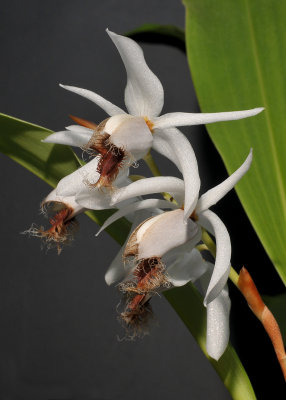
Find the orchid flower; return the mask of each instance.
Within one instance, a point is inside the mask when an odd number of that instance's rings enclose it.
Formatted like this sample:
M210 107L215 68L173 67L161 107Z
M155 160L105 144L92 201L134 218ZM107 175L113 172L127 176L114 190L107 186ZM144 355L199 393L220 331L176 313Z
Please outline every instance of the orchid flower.
M56 188L49 193L49 195L41 202L41 211L48 217L51 227L46 230L42 227L38 228L33 224L30 229L24 232L30 235L44 239L48 249L55 246L57 247L58 254L60 254L62 249L62 245L69 243L73 240L74 234L78 226L78 222L74 219L77 215L85 211L85 209L77 203L73 195L67 196L59 196L56 192Z
M135 230L128 239L126 246L121 249L109 268L105 277L108 284L124 279L119 286L122 292L127 295L127 302L120 316L131 336L143 334L148 326L148 321L152 314L150 299L156 293L169 288L182 286L189 282L197 282L204 293L211 277L214 265L204 261L199 251L192 247L201 239L201 232L191 219L187 225L183 223L181 209L159 215L148 219ZM230 300L228 295L227 284L216 298L207 305L207 325L206 346L208 354L213 358L217 360L221 357L228 343L229 337L229 322ZM164 231L164 238L163 243L157 238L163 236ZM132 261L128 260L133 255Z
M96 167L100 161L99 157L96 157L82 167L60 180L56 188L45 198L41 204L41 208L44 214L48 216L51 227L46 230L42 227L38 228L34 225L25 232L33 236L44 238L48 248L55 246L60 254L62 245L71 242L78 224L74 217L88 209L100 210L114 208L110 203L112 191L102 188L94 187L96 182L100 176L99 174L94 174ZM122 187L129 184L130 182L127 176L128 170L122 170L118 175L115 182L118 187ZM116 207L121 207L134 201L134 199L129 199L118 204ZM77 198L81 200L80 205Z
M138 260L142 260L150 258L160 258L167 252L185 243L189 243L189 248L193 243L193 239L197 244L200 239L201 228L204 228L212 234L216 240L216 257L213 272L206 293L204 300L205 306L213 301L222 291L227 281L230 269L231 246L229 234L225 226L218 216L208 209L228 193L249 169L252 161L252 149L245 161L236 171L220 184L209 190L198 199L197 203L187 216L187 220L185 219L184 210L178 206L166 201L164 203L164 208L177 208L148 220L131 235L132 240L127 247L133 250L126 250L128 254L134 253ZM179 181L175 189L174 178L168 177L154 177L141 180L133 183L117 191L117 201L122 201L135 196L142 194L144 188L144 194L166 191L179 190ZM104 229L119 218L137 210L145 209L155 205L160 200L152 199L137 202L121 209L115 213L107 220L99 231L97 235ZM181 188L185 187L180 179L181 184Z
M182 173L186 187L192 187L192 191L186 190L185 207L186 212L192 209L197 200L194 195L199 192L200 184L196 163L192 163L188 160L193 158L193 151L191 146L184 136L176 127L204 124L222 121L236 120L253 116L261 112L264 108L255 108L250 110L214 113L188 113L176 112L160 115L164 101L164 92L161 82L149 68L145 61L142 49L132 39L119 35L107 30L109 36L117 48L125 66L127 74L127 85L125 91L125 103L128 113L92 91L71 86L59 85L65 89L89 99L103 109L110 117L95 128L95 124L79 119L74 119L84 126L78 127L74 126L68 127L66 131L57 132L47 137L44 142L64 144L94 149L103 157L97 167L97 171L101 177L97 184L103 186L111 186L119 171L124 160L134 161L144 157L151 147L174 162Z

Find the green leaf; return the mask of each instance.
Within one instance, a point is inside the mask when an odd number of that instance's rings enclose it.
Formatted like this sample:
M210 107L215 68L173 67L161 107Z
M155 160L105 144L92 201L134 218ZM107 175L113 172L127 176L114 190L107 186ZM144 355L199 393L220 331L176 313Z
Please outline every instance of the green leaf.
M184 30L178 27L171 25L149 24L144 24L139 27L125 34L125 36L131 37L133 39L137 41L141 41L151 43L161 43L169 45L176 47L185 52L185 34Z
M250 170L237 186L237 193L263 245L285 284L286 280L286 142L285 128L286 124L286 82L285 78L286 64L286 33L285 29L286 11L286 3L282 1L273 2L266 0L222 0L218 3L212 0L184 0L186 7L186 41L188 58L197 95L202 112L212 112L247 109L264 106L266 110L258 116L239 121L211 124L206 127L222 158L230 174L241 165L252 147L254 152L254 160Z
M206 310L203 305L203 301L202 297L191 283L180 288L177 288L164 292L165 297L175 310L191 333L206 356L218 374L234 400L249 400L256 399L252 386L246 373L233 347L229 344L225 352L218 362L210 358L206 351Z
M80 163L74 152L67 146L44 143L40 141L52 132L47 129L0 113L0 151L13 159L53 187L55 187L60 179L76 170L80 167ZM123 245L124 239L128 234L131 226L129 221L124 218L122 218L106 230L116 240ZM100 226L116 210L101 210L99 211L88 211L87 215Z

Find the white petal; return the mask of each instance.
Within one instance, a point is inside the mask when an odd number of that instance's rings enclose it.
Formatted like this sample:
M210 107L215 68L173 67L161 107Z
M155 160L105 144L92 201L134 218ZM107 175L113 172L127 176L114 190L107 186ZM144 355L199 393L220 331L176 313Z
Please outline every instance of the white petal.
M132 264L130 263L124 265L122 257L123 257L123 253L126 245L129 239L130 235L137 226L149 216L147 212L144 210L137 212L129 234L125 242L116 256L110 265L105 275L105 280L108 285L110 285L122 280L130 273L129 267L132 268Z
M206 344L206 348L208 353L213 359L217 360L221 357L225 350L228 344L229 340L229 316L231 303L229 298L227 284L218 296L212 301L207 305L207 327Z
M190 216L194 209L197 203L200 187L200 179L198 170L198 166L195 154L192 147L190 143L187 139L178 129L174 128L162 130L155 130L154 135L160 135L160 137L164 137L168 143L175 157L173 158L180 163L180 169L184 179L185 191L185 197L184 212L186 221L189 216Z
M201 230L198 230L198 235L193 239L184 245L174 249L168 253L163 257L163 261L167 266L167 270L168 280L176 287L182 286L190 281L194 282L205 272L207 267L199 251L193 248L201 239Z
M164 91L161 83L154 73L150 70L145 61L142 49L138 46L136 42L129 38L118 35L108 30L106 30L118 50L126 69L127 75L127 85L125 91L125 104L130 114L138 116L147 116L151 118L159 115L162 109L164 101Z
M89 90L84 89L72 86L69 86L60 84L61 87L72 92L84 97L98 105L101 108L109 115L111 116L119 114L125 114L125 111L124 111L99 95Z
M67 176L60 180L57 186L56 191L57 195L64 196L74 196L82 190L86 185L85 180L91 183L95 183L99 179L100 175L97 171L97 166L99 161L99 157L96 157L90 161L84 166L80 168L71 174Z
M149 150L152 145L153 141L153 136L144 119L145 118L140 117L124 116L114 116L109 119L105 127L105 131L110 134L111 134L110 141L112 143L119 148L123 148L126 152L131 153L134 159L137 160L144 157ZM120 120L117 117L121 117ZM115 119L118 120L114 122Z
M49 205L53 203L54 203L54 207L52 207L52 212L54 215L55 211L56 204L58 204L60 209L63 206L68 208L73 209L73 213L69 216L69 219L85 211L86 209L77 203L74 196L58 196L56 193L56 189L53 189L46 198L42 201L41 206ZM49 210L46 211L49 212Z
M201 196L199 200L196 208L196 212L198 213L207 209L218 202L222 198L228 193L243 176L247 172L250 167L252 160L252 148L249 154L244 163L231 175L224 181L220 184L211 189Z
M136 181L132 183L126 187L119 189L112 195L112 199L111 204L115 204L129 198L134 197L155 193L166 192L170 192L174 193L174 197L179 196L184 192L184 184L182 180L178 178L172 177L150 177Z
M164 136L164 131L162 130L155 130L153 137L153 141L152 148L160 154L167 158L174 163L181 173L181 165L177 157L172 148Z
M254 108L254 109L239 111L224 112L212 113L187 113L177 112L165 114L161 116L154 119L153 122L155 128L163 129L172 127L183 126L188 126L204 124L226 121L237 120L242 119L256 115L264 110L264 108Z
M136 235L138 246L138 259L145 259L153 257L161 257L172 249L181 245L193 239L198 234L198 226L190 218L185 224L183 210L177 209L178 210L169 211L146 221L139 229Z
M62 131L54 133L50 135L41 142L48 143L52 143L81 147L87 144L91 137L93 132L90 130L82 131L68 130L66 131Z
M97 236L105 229L114 222L119 219L133 212L149 208L176 208L176 206L168 201L156 199L149 199L145 200L142 200L127 206L128 207L121 208L105 221L101 228L96 235Z
M98 210L114 208L114 206L110 204L112 192L113 189L109 188L101 187L90 187L86 184L84 184L76 195L75 198L78 203L82 206L88 209ZM113 183L115 187L123 187L130 184L131 181L127 178L127 174L128 170L120 170L120 174L116 180ZM132 198L120 203L115 206L118 208L124 206L136 200Z
M229 234L225 226L218 216L211 211L207 210L199 214L198 223L206 229L212 233L214 233L216 240L216 256L214 268L213 272L207 291L204 301L204 304L207 305L217 297L222 290L225 285L227 281L230 269L231 245Z
M93 129L87 128L83 126L77 125L69 125L71 126L67 126L66 129L67 130L72 131L85 132L89 133L87 132L93 133L94 131Z

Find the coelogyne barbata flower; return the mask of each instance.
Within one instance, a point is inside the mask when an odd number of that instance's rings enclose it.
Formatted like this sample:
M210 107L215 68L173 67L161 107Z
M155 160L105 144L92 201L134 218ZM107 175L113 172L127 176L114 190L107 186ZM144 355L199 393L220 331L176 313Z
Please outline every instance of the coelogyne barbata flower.
M124 258L133 257L133 264L127 264L127 277L121 285L124 292L130 292L126 309L122 316L127 325L144 322L149 311L144 305L157 290L161 290L170 283L175 286L180 282L185 283L193 279L193 270L191 262L188 269L185 263L179 263L168 267L168 259L176 249L181 251L180 246L186 246L190 251L201 240L201 228L207 229L216 239L216 257L214 267L205 293L204 304L207 308L210 321L217 320L217 325L210 322L208 332L215 331L214 342L219 341L218 336L222 338L219 347L208 338L208 351L212 357L218 359L224 351L228 341L228 324L229 302L226 285L230 269L231 247L229 235L225 226L218 216L208 209L227 194L249 169L252 161L252 150L244 163L227 179L201 196L186 221L183 208L162 200L154 199L142 200L119 210L107 220L99 232L100 232L117 219L132 212L152 207L171 208L176 208L151 218L140 224L131 235L124 251ZM125 200L131 196L153 192L170 191L178 194L185 187L181 180L170 177L155 177L143 179L117 191L117 201ZM109 283L113 283L112 276L112 271L108 271ZM180 203L180 198L174 194L175 199ZM206 272L202 267L201 273ZM130 273L134 275L130 280ZM196 273L195 277L201 275Z
M86 127L71 126L65 131L54 133L46 138L45 142L65 144L93 149L101 155L101 160L97 167L97 171L100 175L97 185L111 186L122 165L123 160L137 160L145 156L151 147L173 161L178 167L182 173L186 187L193 189L186 190L185 209L186 214L192 209L197 199L189 194L199 192L200 183L198 179L193 179L193 173L197 175L196 164L190 165L189 158L193 152L192 148L180 131L175 128L179 126L187 126L240 119L256 115L264 109L258 108L241 111L213 113L187 113L175 112L159 116L164 102L164 92L161 82L149 68L145 61L142 49L131 39L106 30L118 50L126 69L127 75L127 85L125 91L125 103L128 113L92 91L71 86L60 85L64 88L90 100L103 109L110 117L95 128L91 123L78 119L77 121Z
M44 243L49 248L56 246L59 254L61 251L62 245L70 243L73 239L78 224L74 217L88 209L99 210L113 208L115 207L110 204L112 191L102 188L94 186L101 174L95 172L97 166L100 161L100 157L96 157L87 164L60 180L57 186L41 203L41 211L48 217L51 227L45 230L43 227L38 228L33 224L31 228L24 233L44 239ZM114 182L119 188L131 183L127 176L128 170L121 170ZM127 201L119 202L117 208L130 203L134 199L128 199ZM85 205L85 207L78 203L77 197L81 198Z

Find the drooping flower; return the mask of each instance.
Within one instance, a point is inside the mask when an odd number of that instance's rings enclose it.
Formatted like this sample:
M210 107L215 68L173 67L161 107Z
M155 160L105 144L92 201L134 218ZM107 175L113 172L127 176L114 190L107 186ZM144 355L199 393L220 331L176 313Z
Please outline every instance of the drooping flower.
M175 112L159 116L164 102L164 91L160 81L146 64L142 50L133 39L118 35L107 30L108 34L118 50L126 69L127 75L127 85L125 91L125 103L128 113L92 91L71 86L60 85L64 88L90 100L103 109L110 117L94 129L91 123L78 119L78 122L86 127L68 127L66 131L54 133L46 138L45 142L65 144L93 149L99 153L102 158L96 170L100 175L97 185L109 186L113 182L122 166L122 159L137 160L143 157L151 147L168 158L176 164L182 173L186 187L192 187L192 191L186 190L185 209L187 214L197 200L194 196L199 191L200 185L196 163L190 163L189 158L193 159L192 155L193 151L189 142L176 127L181 126L187 126L240 119L256 115L261 112L264 108L257 108L249 110L229 112L211 113L187 113Z
M136 285L131 286L131 290L135 291L142 279L147 286L149 279L147 273L152 277L150 287L154 291L157 282L160 288L165 281L166 271L170 274L162 258L182 246L187 246L191 251L201 238L201 228L205 229L216 238L216 255L214 267L207 287L204 302L205 307L211 304L221 310L229 310L225 288L230 269L231 245L228 232L224 224L216 214L208 209L215 204L230 191L248 170L252 161L252 150L244 163L230 176L220 184L211 189L199 198L196 205L187 215L187 220L185 217L182 202L184 186L183 182L177 178L167 177L154 177L135 182L124 188L118 189L116 196L116 201L121 201L137 195L166 191L172 191L179 205L176 205L166 201L159 206L163 208L176 208L147 220L136 229L130 237L124 252L125 257L134 257L135 265L132 270L136 277L140 277L139 282L137 278ZM131 212L156 206L157 202L163 200L149 199L140 201L121 209L111 216L100 229L99 233L109 225L119 218ZM132 304L127 306L133 311L132 316L134 317L134 306L144 306L146 297L149 300L149 290L144 289L142 293L138 292L137 303L132 299ZM175 280L180 280L181 273L189 270L173 267L172 274ZM221 318L226 321L225 314L221 313ZM212 356L217 357L215 352L211 351ZM176 192L181 195L176 197ZM190 265L189 274L192 270ZM223 345L219 348L224 350Z
M111 196L113 192L104 188L96 187L95 184L100 177L99 173L95 174L96 167L100 161L100 157L96 157L87 164L70 174L60 180L57 186L41 203L41 210L48 218L51 226L47 229L37 227L33 224L31 228L24 232L34 236L39 237L43 239L48 248L56 246L59 254L61 252L62 246L69 243L73 240L74 234L78 226L78 224L75 218L78 214L82 213L88 209L101 210L115 207L110 204ZM115 182L119 188L129 184L130 182L127 176L129 170L122 170L118 175ZM121 207L134 201L134 199L129 199L120 203L116 207ZM77 197L80 198L83 205L78 202Z
M85 211L85 209L77 203L74 196L58 196L54 188L49 194L41 203L41 211L48 219L50 224L50 228L46 229L43 227L37 227L34 223L28 230L24 232L32 236L43 238L45 244L49 250L49 248L56 247L59 255L61 252L62 246L71 242L78 227L78 224L75 218L77 215Z

